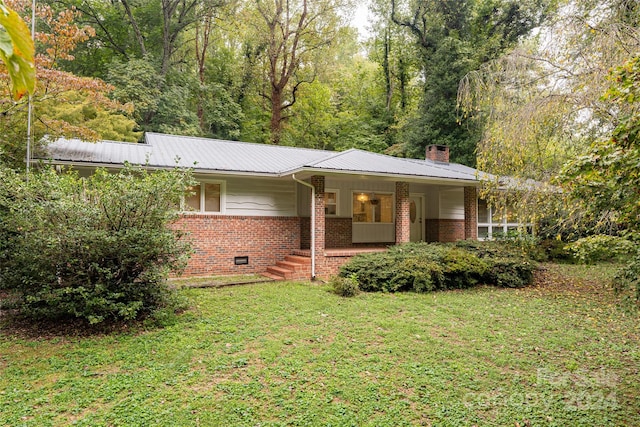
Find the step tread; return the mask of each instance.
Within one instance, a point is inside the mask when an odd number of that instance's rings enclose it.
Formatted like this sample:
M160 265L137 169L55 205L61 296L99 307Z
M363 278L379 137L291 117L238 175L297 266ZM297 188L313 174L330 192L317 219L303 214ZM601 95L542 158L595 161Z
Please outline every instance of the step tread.
M285 257L285 261L291 262L304 265L307 264L311 264L311 258L297 255L286 255Z
M267 271L273 273L280 274L284 276L285 274L289 274L293 273L293 271L289 269L277 266L269 266L268 268L267 266Z

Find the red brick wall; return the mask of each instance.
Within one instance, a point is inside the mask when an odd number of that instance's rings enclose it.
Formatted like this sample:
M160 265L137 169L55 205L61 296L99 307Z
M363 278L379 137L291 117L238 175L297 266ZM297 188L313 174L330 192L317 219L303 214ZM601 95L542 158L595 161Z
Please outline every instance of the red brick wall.
M427 242L451 242L465 239L465 220L441 219L426 219L426 238Z
M464 197L465 233L465 239L470 239L477 240L478 235L477 234L478 229L477 224L477 187L464 187Z
M340 256L322 257L322 261L316 265L316 276L324 279L328 279L332 276L337 274L340 267L351 259L353 255L348 256Z
M394 244L394 242L380 243L352 243L352 229L353 223L351 218L344 218L326 217L325 236L326 247L331 249L336 248L365 247L378 246L383 247ZM300 225L301 245L300 249L310 249L310 217L300 218Z
M310 227L310 221L311 221L310 217L300 217L300 234L301 244L300 249L310 249L311 242Z
M326 218L325 239L327 248L347 248L352 246L352 218Z
M182 216L175 227L186 231L195 251L192 255L184 274L193 276L202 275L217 275L259 273L291 253L295 249L300 249L300 219L296 217L269 217L204 215L191 214ZM236 266L233 259L237 256L249 256L249 264Z

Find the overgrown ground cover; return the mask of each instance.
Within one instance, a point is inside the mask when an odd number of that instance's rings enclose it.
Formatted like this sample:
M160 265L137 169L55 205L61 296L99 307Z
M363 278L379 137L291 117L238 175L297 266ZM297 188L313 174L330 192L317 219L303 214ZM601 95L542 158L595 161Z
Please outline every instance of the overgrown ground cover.
M272 283L223 288L183 289L193 307L165 328L136 328L93 337L71 336L16 328L0 320L0 425L171 426L363 425L378 426L426 425L540 425L549 426L640 425L640 385L637 380L640 363L640 328L635 316L625 315L601 283L613 270L607 267L559 266L549 264L537 278L537 286L521 289L481 288L425 294L405 293L367 293L346 300L329 292L327 286L295 283Z

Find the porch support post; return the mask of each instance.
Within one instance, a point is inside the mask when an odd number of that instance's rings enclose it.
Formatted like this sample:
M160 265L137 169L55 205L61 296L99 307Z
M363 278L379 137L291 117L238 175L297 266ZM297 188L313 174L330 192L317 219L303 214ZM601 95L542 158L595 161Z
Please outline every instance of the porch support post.
M464 217L465 239L477 240L478 236L477 215L477 199L478 195L476 187L464 187Z
M396 215L395 228L396 244L404 243L410 241L410 209L409 188L409 184L406 182L396 182Z
M324 201L325 183L325 177L323 176L313 175L310 180L315 189L315 215L314 222L312 225L315 236L314 246L315 250L315 261L316 269L322 272L322 267L324 264L325 242L325 205Z

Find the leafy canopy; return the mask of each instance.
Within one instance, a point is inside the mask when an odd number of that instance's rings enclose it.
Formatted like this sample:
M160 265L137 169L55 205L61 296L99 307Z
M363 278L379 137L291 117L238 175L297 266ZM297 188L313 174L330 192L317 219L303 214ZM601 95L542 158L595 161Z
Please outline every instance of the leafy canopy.
M34 49L34 45L29 31L25 23L16 12L7 6L3 0L0 0L0 58L4 63L11 82L11 90L14 100L19 100L27 93L33 93L35 84Z

